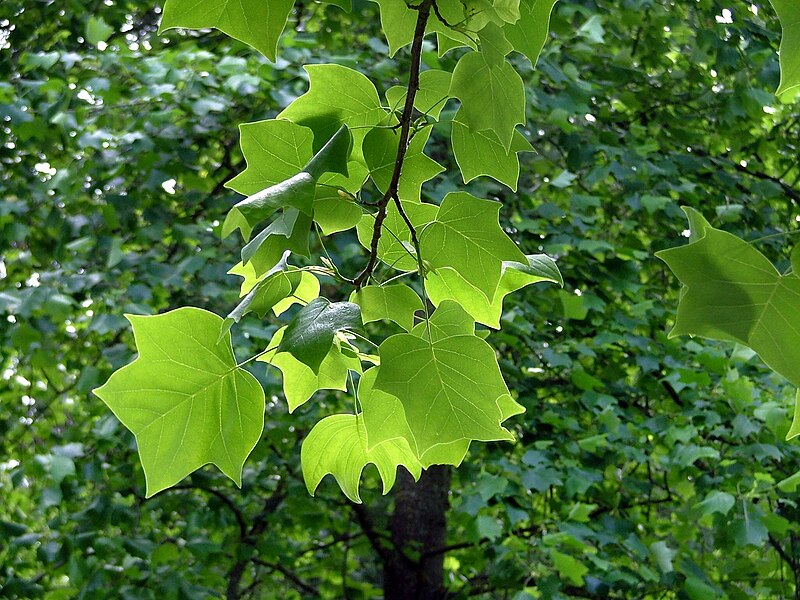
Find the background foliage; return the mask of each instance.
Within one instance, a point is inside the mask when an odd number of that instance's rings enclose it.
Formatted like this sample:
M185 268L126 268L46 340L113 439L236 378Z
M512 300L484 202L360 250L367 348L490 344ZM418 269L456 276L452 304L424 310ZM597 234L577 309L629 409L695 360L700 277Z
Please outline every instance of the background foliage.
M768 4L631 2L562 1L555 9L551 38L535 71L519 62L528 90L528 136L535 151L525 155L517 194L479 178L470 184L476 195L498 197L523 252L556 255L567 287L531 288L508 298L500 334L503 373L529 411L515 422L518 444L482 444L453 476L447 547L425 550L445 554L446 579L454 597L776 598L796 595L799 557L795 482L797 447L782 441L789 428L793 391L742 347L665 337L677 303L677 283L652 252L682 243L683 203L702 211L715 226L750 239L798 229L798 106L777 101L779 26ZM276 66L222 35L155 36L158 13L132 1L90 6L77 0L64 4L3 2L0 11L0 116L4 121L0 157L0 370L0 458L0 595L7 597L125 597L327 597L372 597L380 593L380 556L391 497L381 497L377 472L369 472L361 491L369 509L348 504L330 479L310 498L299 475L299 444L314 421L353 402L345 394L331 393L288 416L276 372L252 369L268 391L267 430L245 467L242 493L212 468L147 501L132 437L89 391L132 358L133 339L122 312L149 314L188 304L223 313L236 302L236 279L225 274L238 250L217 236L224 213L238 198L222 185L244 167L233 125L274 115L307 87L300 66L314 61L358 65L378 84L403 83L406 54L389 61L375 4L355 1L352 13L300 3ZM275 324L249 321L234 332L244 356L255 354L274 333ZM462 184L444 146L434 157L447 167L429 192L438 197ZM789 266L786 238L775 236L756 246L780 265ZM346 264L357 254L354 238L328 250Z

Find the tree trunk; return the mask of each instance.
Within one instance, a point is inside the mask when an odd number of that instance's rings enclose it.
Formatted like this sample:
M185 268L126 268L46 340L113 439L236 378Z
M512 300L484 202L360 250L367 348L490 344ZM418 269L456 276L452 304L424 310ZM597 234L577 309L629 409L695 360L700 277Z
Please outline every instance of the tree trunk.
M444 554L423 555L445 545L447 529L446 514L449 503L448 497L452 470L446 466L435 466L425 471L417 484L403 469L399 474L395 497L395 509L390 522L390 531L394 547L389 558L384 564L384 596L386 600L439 600L444 598L443 566Z

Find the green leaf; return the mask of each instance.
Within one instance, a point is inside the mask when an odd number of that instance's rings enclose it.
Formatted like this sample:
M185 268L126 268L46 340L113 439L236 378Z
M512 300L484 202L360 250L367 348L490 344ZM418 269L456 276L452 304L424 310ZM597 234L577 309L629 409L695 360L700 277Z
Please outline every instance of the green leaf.
M800 435L800 390L797 390L795 398L795 407L792 422L789 430L786 435L786 439L790 440Z
M380 6L381 25L390 49L390 56L394 56L398 49L412 43L414 34L418 11L411 8L405 3L395 0L372 0ZM466 7L458 0L438 0L437 5L440 13L448 23L460 23L464 30L477 30L467 17ZM426 33L436 32L447 35L455 45L466 45L476 47L471 38L464 34L453 30L439 20L434 13L428 21ZM443 54L442 47L439 54Z
M587 567L579 560L571 556L552 549L551 548L550 554L555 567L561 578L565 579L575 586L584 586L584 577L589 571Z
M289 352L299 361L309 366L315 374L319 373L321 364L330 350L336 333L343 330L362 331L363 327L359 305L349 302L340 302L332 303L324 298L320 297L313 300L299 311L287 328L277 352Z
M427 293L432 303L437 306L446 299L455 300L469 313L474 320L495 329L499 329L504 299L507 295L529 285L541 282L549 282L563 285L562 278L554 260L545 255L528 255L525 263L507 261L503 263L501 279L491 301L487 297L483 292L468 282L452 268L441 268L428 274L425 283Z
M114 28L109 25L102 17L91 16L86 25L85 31L86 41L94 46L107 41L114 32Z
M450 91L450 95L461 100L461 117L471 132L487 130L492 130L498 138L504 150L510 150L517 124L525 124L525 93L523 81L514 68L504 59L495 64L482 52L470 52L461 57L454 70Z
M315 298L319 296L320 287L317 278L311 273L303 270L300 274L300 281L295 288L291 296L275 304L273 311L277 317L294 304L299 303L306 304ZM245 265L240 262L227 272L243 278L240 290L240 297L245 297L259 283L269 276L271 270L259 275L252 262ZM278 267L284 259L282 260L272 268Z
M782 480L775 485L784 493L794 493L800 483L800 472L797 472L789 477Z
M507 24L504 28L504 32L507 39L513 46L516 51L524 55L535 65L547 39L549 30L550 15L557 0L520 0L520 19L514 23Z
M287 180L301 172L313 155L313 145L314 135L311 129L290 121L279 119L271 119L240 125L240 146L247 165L244 171L226 183L226 187L248 196Z
M671 573L674 571L673 560L678 553L677 551L670 548L665 541L658 541L650 544L649 548L656 562L660 571L664 574Z
M324 235L330 235L337 232L349 230L357 225L365 214L362 209L352 197L347 197L334 188L318 185L314 202L314 220L319 226Z
M223 322L219 337L220 341L231 328L234 323L238 323L242 317L250 312L254 312L261 318L279 302L292 294L301 282L301 272L295 271L287 274L289 252L287 251L277 265L270 270L263 278L256 283L234 310L230 312Z
M283 31L294 4L294 0L270 0L266 2L262 0L167 0L159 32L178 27L195 29L214 28L253 47L273 62L276 58L278 39Z
M780 48L780 59L781 79L776 95L787 100L793 97L797 93L800 86L800 5L794 0L769 0L778 16L782 27L782 38Z
M263 230L242 249L241 255L243 265L252 264L256 277L260 277L274 267L286 250L305 256L309 256L309 236L311 224L311 217L295 208L289 208L282 211L279 217Z
M340 414L327 417L316 424L303 443L301 451L301 460L303 475L309 492L313 495L322 479L328 474L332 474L347 497L355 503L361 503L359 488L360 476L367 464L375 464L383 482L383 494L388 493L395 483L397 467L403 465L416 480L421 476L421 466L405 439L390 440L367 450L363 419L356 415Z
M452 192L445 196L434 221L425 227L420 236L421 257L434 269L449 267L455 270L465 280L489 297L493 298L502 274L504 261L527 262L526 258L499 225L500 203L479 199L465 192Z
M263 429L265 402L263 390L255 378L237 365L228 334L218 343L222 318L201 309L188 307L155 316L126 315L132 326L139 355L134 362L114 373L106 384L94 391L136 437L147 484L147 498L173 485L207 463L214 464L240 487L243 464L259 439Z
M281 371L283 378L283 389L290 413L306 402L319 390L337 390L346 391L349 371L361 372L360 360L354 356L349 356L343 353L340 343L333 343L320 364L319 371L315 373L310 367L297 359L290 353L277 351L287 331L285 327L278 330L273 337L267 347L267 352L256 360L270 364Z
M415 326L412 333L426 340L438 341L450 337L464 335L475 335L475 322L459 303L449 300L444 300L436 309L431 317Z
M421 72L419 79L419 89L415 97L414 104L415 109L437 121L449 97L452 74L447 71L431 69ZM407 90L405 86L395 86L386 90L386 98L390 108L394 111L402 110L404 106Z
M360 305L364 324L384 319L393 321L408 332L414 327L414 316L417 311L425 310L422 301L418 294L406 285L398 284L385 286L367 286L351 294L350 301Z
M346 177L348 173L348 158L352 150L353 142L352 136L346 125L342 125L317 153L313 156L305 166L303 170L311 175L315 180L319 180L325 173L337 173Z
M287 180L261 191L241 201L232 207L225 220L221 234L224 239L239 227L245 241L249 241L252 230L257 224L269 217L281 208L292 207L308 215L312 215L316 183L309 173L302 172Z
M371 449L387 441L401 439L406 440L412 449L416 447L413 436L407 422L403 405L398 398L373 386L379 369L375 366L364 373L359 381L358 399L361 406L367 441L367 448ZM436 445L425 451L418 458L423 467L427 469L434 464L446 464L457 466L461 464L470 444L469 439L460 439L449 443Z
M499 370L493 349L483 340L473 335L458 335L431 342L412 334L400 334L389 337L380 345L381 364L374 387L397 397L403 405L408 423L414 437L416 453L420 455L434 446L464 439L487 441L515 439L501 424L502 414L496 400L508 392Z
M420 202L422 184L444 171L444 167L424 154L424 149L430 135L431 127L425 127L415 133L408 144L398 188L399 196L402 200ZM379 191L385 192L392 178L398 149L398 131L390 128L373 128L364 138L363 151L370 175Z
M684 212L689 216L694 238L688 245L659 252L655 254L666 263L684 286L679 303L676 321L670 337L686 334L741 343L755 351L769 367L785 377L796 386L800 386L800 320L800 277L793 273L783 277L765 256L750 244L729 233L712 228L698 212L685 207Z
M286 119L310 128L314 131L314 151L320 150L325 141L329 140L342 125L346 125L353 133L353 145L359 152L368 129L383 122L387 117L387 113L381 105L377 90L370 80L358 71L334 64L318 64L304 66L309 78L309 90L294 101L278 115L278 119Z
M709 493L704 500L694 505L693 510L697 511L704 516L716 513L723 515L727 515L733 507L735 503L735 499L731 494L716 490Z
M348 173L347 160L352 147L352 137L346 126L342 126L318 153L309 159L300 172L252 195L236 204L227 215L222 231L223 238L237 228L241 229L245 241L249 240L253 227L282 208L293 207L310 216L313 212L317 187L316 182L326 173L337 173L346 177ZM265 154L271 159L271 154L264 146L260 146L259 156L263 159ZM235 179L228 186L238 185ZM297 147L296 158L301 158Z
M516 191L519 174L519 162L518 153L534 151L532 147L522 134L515 131L511 146L508 150L501 143L494 131L488 130L471 132L467 124L460 118L460 110L453 119L451 126L451 138L454 156L462 174L464 183L468 183L477 177L483 175L489 176L509 187L512 191Z
M415 271L418 265L409 230L393 202L387 206L387 215L384 221L378 247L378 256L380 260L395 269L402 271ZM418 233L428 224L434 220L439 210L435 205L423 203L407 202L402 202L404 210ZM376 216L366 213L357 226L357 232L360 243L366 248L370 248Z

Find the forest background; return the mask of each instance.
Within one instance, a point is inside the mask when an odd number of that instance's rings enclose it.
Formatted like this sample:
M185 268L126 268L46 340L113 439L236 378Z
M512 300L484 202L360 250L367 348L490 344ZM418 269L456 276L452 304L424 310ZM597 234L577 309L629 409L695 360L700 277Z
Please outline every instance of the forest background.
M393 495L382 496L376 472L365 472L361 506L347 501L328 477L312 499L299 474L299 447L313 421L352 400L342 393L321 394L289 418L276 371L253 368L270 397L263 440L246 464L242 491L210 467L147 501L133 437L91 392L135 355L126 313L153 314L190 303L224 315L236 301L236 279L226 274L238 253L232 241L219 241L220 222L237 197L223 184L243 168L236 125L273 116L307 88L302 64L331 62L358 67L383 87L406 81L407 51L390 60L374 3L356 1L350 14L328 5L298 3L276 65L223 35L156 34L160 11L141 2L4 2L0 9L0 406L0 598L377 597L395 562L441 567L447 598L797 598L800 573L796 443L786 442L795 391L742 346L666 336L675 315L680 284L653 252L685 243L684 204L700 210L713 224L753 242L779 265L788 265L792 239L778 234L798 230L800 190L798 103L777 101L779 24L768 4L631 0L622 2L560 1L553 14L551 36L535 69L515 58L527 87L530 152L521 154L521 176L515 194L483 177L469 184L475 194L503 201L503 222L525 253L545 252L557 259L566 286L535 286L507 299L501 331L492 335L504 375L528 412L514 420L517 444L475 444L463 466L452 472L444 544L420 548L399 545L391 522ZM463 183L447 148L447 119L435 129L429 151L448 168L425 191L434 201ZM258 352L276 329L275 323L248 321L234 331L238 348ZM359 249L353 235L327 248L345 265ZM425 54L426 65L455 59Z

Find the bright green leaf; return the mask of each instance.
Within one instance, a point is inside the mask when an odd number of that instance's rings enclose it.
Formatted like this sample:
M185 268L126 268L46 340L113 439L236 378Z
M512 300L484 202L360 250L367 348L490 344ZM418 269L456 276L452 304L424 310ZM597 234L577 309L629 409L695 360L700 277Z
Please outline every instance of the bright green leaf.
M253 47L273 62L276 58L278 39L283 31L294 4L294 0L270 0L266 2L262 0L167 0L159 31L161 32L176 27L196 29L207 28L214 28Z
M417 454L421 455L433 446L465 439L486 441L501 440L513 440L513 436L500 425L502 415L496 399L508 392L499 370L494 352L484 340L472 335L459 335L430 342L411 334L398 334L386 339L380 346L381 364L374 387L397 397L404 406L407 420L415 440Z
M421 466L405 439L392 439L367 450L363 419L356 415L339 414L327 417L316 424L303 443L301 451L301 461L304 478L309 492L313 495L321 480L328 474L332 474L342 490L351 501L360 503L359 484L363 469L370 463L377 467L383 483L383 494L388 493L395 483L397 467L404 466L415 479L419 479L421 472Z
M431 127L425 127L415 133L408 144L398 188L398 193L401 200L419 202L423 183L433 178L444 170L442 166L424 154L424 149L430 135ZM373 128L365 137L363 147L364 156L372 178L376 186L381 192L385 192L391 181L397 156L399 132L390 128Z
M381 105L375 85L360 72L336 64L315 64L305 66L309 79L309 90L294 101L278 115L278 119L286 119L310 128L314 131L314 150L319 151L325 141L329 140L342 125L347 125L353 133L353 146L360 151L363 140L369 127L377 125L384 121L388 115Z
M780 48L780 59L781 79L776 95L787 99L793 97L800 86L800 4L795 0L770 0L780 20L782 28L782 38Z
M694 240L685 246L659 252L657 256L667 264L685 287L679 303L676 322L670 337L686 334L714 339L735 341L746 345L756 351L765 363L795 385L800 385L800 278L794 273L783 277L767 258L753 246L731 234L711 227L699 213L689 208L683 208L689 217Z
M464 279L453 268L441 268L429 274L425 282L427 294L433 304L438 306L443 300L452 299L459 303L471 316L476 321L496 329L500 329L500 320L505 296L526 286L540 282L550 282L563 285L562 278L554 261L546 255L529 255L525 264L514 261L503 262L501 280L490 302L485 294Z
M316 374L310 367L298 360L288 352L277 352L278 348L285 334L286 328L281 328L274 335L267 347L267 352L258 358L258 361L270 364L281 371L283 378L283 389L290 413L306 402L319 390L337 390L346 391L349 371L361 372L361 367L358 358L344 354L339 343L333 343L320 364L319 370Z
M453 192L445 196L434 221L425 227L420 236L422 258L434 269L450 267L456 271L467 281L489 297L494 297L503 269L503 262L510 261L525 263L527 259L499 225L500 203L479 199L465 192Z
M549 29L550 15L557 0L520 0L520 18L517 22L508 24L504 28L505 35L516 51L525 55L531 62L535 66L542 49L547 39Z
M416 270L418 265L417 260L409 231L393 202L387 206L387 215L384 221L378 247L378 257L385 263L395 269L403 271L411 271ZM418 233L436 218L439 209L433 205L424 203L402 202L404 210ZM357 226L358 239L365 248L370 248L375 221L374 215L366 214Z
M453 119L451 126L451 138L454 156L462 174L463 179L466 184L479 176L486 175L509 187L512 191L516 191L519 174L519 162L518 153L533 151L532 145L516 130L510 149L506 150L493 130L471 131L466 123L459 119L460 110Z
M289 352L299 361L309 366L314 373L319 373L321 364L331 348L336 333L343 330L359 330L363 329L359 305L349 302L340 302L332 303L324 298L320 297L313 300L301 309L288 326L278 349L279 352Z
M126 315L133 328L139 356L134 362L114 373L106 384L94 391L136 437L146 480L148 497L175 484L205 464L213 463L239 486L244 462L258 441L263 430L265 403L263 390L255 378L237 365L228 335L218 342L222 318L201 309L188 307L155 316Z
M516 125L525 123L525 91L523 81L515 69L503 59L497 64L491 64L490 60L481 52L470 52L461 57L454 70L450 91L450 95L461 100L461 118L471 131L492 130L499 140L504 150L509 150L512 144Z
M417 293L406 285L397 284L384 286L367 286L351 294L350 301L360 305L364 324L385 319L393 321L409 332L413 327L415 313L424 309L421 299Z

